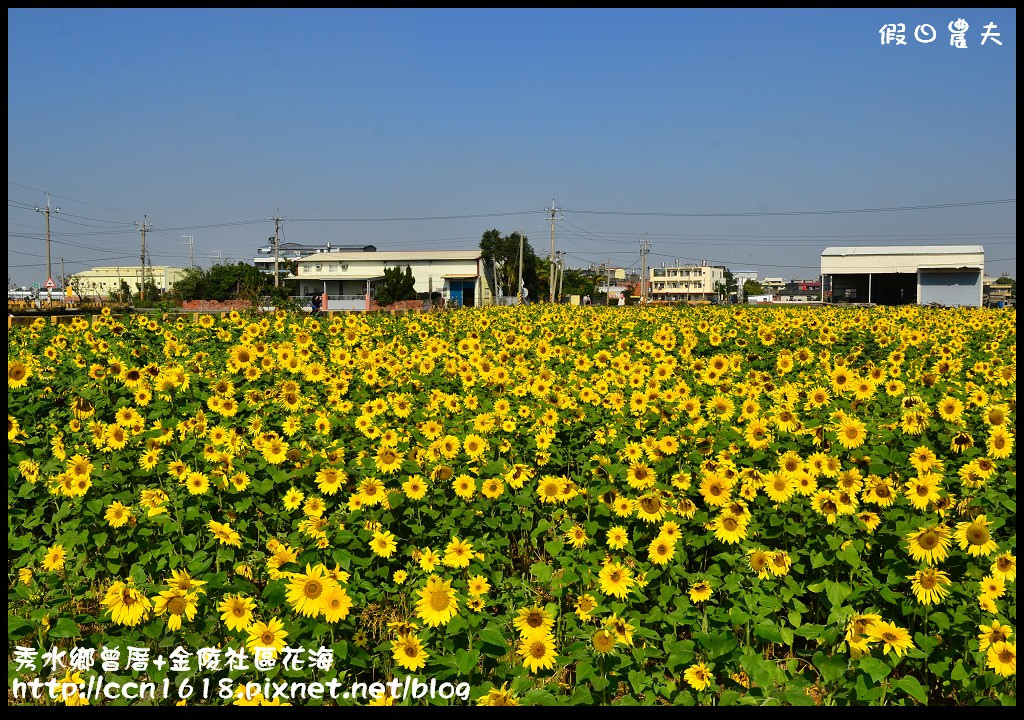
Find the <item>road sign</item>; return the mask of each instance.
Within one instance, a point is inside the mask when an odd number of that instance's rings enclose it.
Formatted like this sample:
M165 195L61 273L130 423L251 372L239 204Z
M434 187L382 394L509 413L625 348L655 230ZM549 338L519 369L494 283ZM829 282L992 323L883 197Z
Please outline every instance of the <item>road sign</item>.
M48 279L44 285L45 290L46 289L53 289L57 287L55 282L54 281L51 276L51 278L48 278Z

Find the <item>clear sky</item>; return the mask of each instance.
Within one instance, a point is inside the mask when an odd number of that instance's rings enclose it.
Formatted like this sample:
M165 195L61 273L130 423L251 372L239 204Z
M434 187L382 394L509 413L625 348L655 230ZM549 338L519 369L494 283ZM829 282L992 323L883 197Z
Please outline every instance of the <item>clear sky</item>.
M188 266L189 251L181 236L193 235L196 263L208 267L216 257L250 261L273 233L272 215L281 214L284 242L376 245L381 250L474 249L485 230L525 231L539 256L551 249L546 206L562 208L555 235L572 268L610 261L614 266L639 267L639 240L650 238L652 264L703 260L772 277L816 277L823 248L848 245L983 244L988 275L1016 274L1016 10L1009 9L702 10L698 9L425 9L100 10L8 9L8 275L16 285L42 284L46 277L44 194L50 192L53 275L100 265L138 265L143 216L152 228L146 237L153 265ZM883 45L880 27L903 22L906 45ZM965 49L951 46L949 23L966 20ZM928 23L938 34L930 44L915 40L915 28Z

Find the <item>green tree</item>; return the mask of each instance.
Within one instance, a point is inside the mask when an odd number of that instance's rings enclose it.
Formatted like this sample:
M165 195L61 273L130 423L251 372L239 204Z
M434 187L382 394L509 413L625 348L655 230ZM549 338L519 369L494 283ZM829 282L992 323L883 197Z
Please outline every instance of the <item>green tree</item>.
M384 268L384 278L375 290L374 301L381 306L387 306L399 301L416 299L415 282L412 272L411 267L407 265L404 274L400 267Z
M565 269L562 277L560 283L562 294L566 296L575 295L583 296L588 294L591 298L596 305L600 278L595 273L587 273L578 269Z
M493 292L496 292L493 278L494 274L493 267L497 268L498 282L505 294L515 295L519 279L519 257L520 233L516 232L504 237L496 228L484 232L480 244L481 253L485 268L484 275ZM527 287L529 297L538 298L538 259L525 234L523 238L523 284Z
M132 305L139 307L153 307L160 303L162 294L152 277L147 274L144 279L144 297L142 292L140 283L135 283L136 292L132 293L131 298Z
M205 300L254 299L270 293L273 283L273 276L263 273L254 266L239 262L233 265L223 264L215 265L207 271L197 268L189 268L175 284L173 292L175 298L179 300Z
M744 282L743 291L744 297L748 297L752 295L759 295L764 294L764 288L757 280L749 279Z
M71 287L73 294L77 297L77 301L79 304L83 303L82 293L83 287L81 279L76 275L71 275L66 279L67 284Z
M126 303L130 302L132 295L131 290L127 282L122 278L118 289L109 291L109 299L117 303Z
M738 295L738 282L731 270L726 269L724 272L724 284L725 300L729 301L736 295Z
M208 277L206 271L198 267L192 267L187 269L174 285L172 293L176 299L184 301L193 300L208 299L207 294Z

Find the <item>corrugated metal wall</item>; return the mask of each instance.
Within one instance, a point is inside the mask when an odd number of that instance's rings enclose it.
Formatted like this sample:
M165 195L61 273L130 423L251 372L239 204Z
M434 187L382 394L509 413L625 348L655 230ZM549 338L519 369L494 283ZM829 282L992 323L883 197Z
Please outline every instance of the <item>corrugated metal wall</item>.
M980 271L957 272L939 272L923 270L919 274L919 304L926 304L934 302L949 306L980 306L982 283L982 275Z
M922 267L981 267L984 262L984 256L976 254L955 254L889 255L865 255L833 256L821 256L821 273L827 274L886 273L913 273Z

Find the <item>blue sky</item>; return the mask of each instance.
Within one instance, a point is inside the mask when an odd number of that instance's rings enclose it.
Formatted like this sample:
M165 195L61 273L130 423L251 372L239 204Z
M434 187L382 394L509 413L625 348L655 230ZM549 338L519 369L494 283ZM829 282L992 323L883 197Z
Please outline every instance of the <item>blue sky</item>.
M197 264L209 265L214 257L249 260L273 233L272 214L282 215L285 242L375 245L382 250L475 248L484 230L525 231L539 255L551 248L546 209L553 202L562 209L555 236L571 267L603 262L638 268L640 238L650 237L653 263L702 259L775 277L814 277L827 246L893 244L983 244L989 275L1016 274L1016 12L1011 9L916 9L831 10L668 9L230 10L8 9L8 275L17 286L46 281L43 207L50 192L53 275L99 265L138 264L142 216L153 226L146 240L154 264L188 265L183 235L193 235ZM879 30L886 23L906 24L906 46L882 45ZM950 46L948 24L962 17L969 25L964 49ZM914 40L914 27L928 23L938 32L929 45ZM1002 45L980 41L987 23L995 23ZM962 206L879 212L827 212L950 205Z

